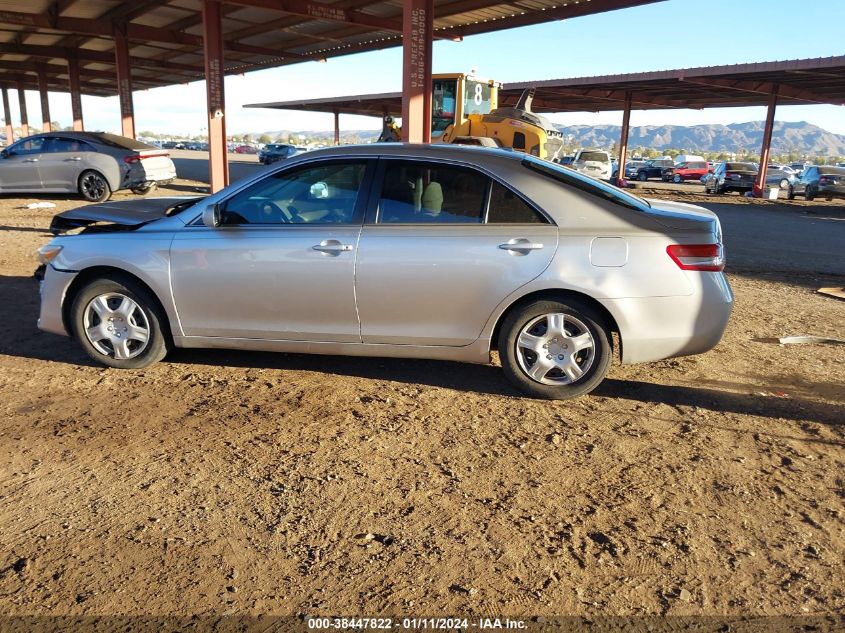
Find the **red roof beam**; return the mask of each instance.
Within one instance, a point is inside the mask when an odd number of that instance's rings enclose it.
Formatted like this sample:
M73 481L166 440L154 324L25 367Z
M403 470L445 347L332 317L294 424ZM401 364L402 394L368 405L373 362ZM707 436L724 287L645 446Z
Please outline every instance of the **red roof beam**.
M682 77L680 81L693 84L751 93L770 95L777 85L778 89L778 96L787 98L821 104L845 105L845 101L828 98L809 91L771 82L758 82L724 79L706 79Z
M20 45L0 44L0 53L6 53L28 55L34 57L68 59L74 58L84 62L99 62L114 65L114 54L107 51L35 45ZM131 63L139 67L181 71L196 74L189 80L195 80L202 77L203 71L203 65L193 65L135 57L130 57Z
M356 10L346 9L333 5L305 0L226 0L232 4L275 10L312 19L358 25L364 27L388 32L403 33L402 17L384 17L372 15ZM460 40L460 37L449 35L435 35L435 39Z
M108 20L76 18L6 11L0 11L0 23L7 23L30 27L51 29L84 35L113 38L112 22ZM126 35L130 40L188 45L199 47L203 46L203 36L190 34L181 31L159 28L128 22L126 26ZM260 55L276 58L311 59L301 55L283 50L254 46L235 41L224 41L225 50Z

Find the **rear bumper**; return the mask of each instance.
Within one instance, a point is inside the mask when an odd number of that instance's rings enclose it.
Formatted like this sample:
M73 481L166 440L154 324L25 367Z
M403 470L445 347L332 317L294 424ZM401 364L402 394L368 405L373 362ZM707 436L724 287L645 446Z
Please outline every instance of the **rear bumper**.
M40 282L40 310L37 324L38 328L44 331L65 336L69 335L63 319L63 304L69 287L78 273L74 272L62 272L56 270L48 265Z
M828 185L830 186L819 185L818 190L817 197L845 198L845 186L841 185Z
M613 315L619 327L622 346L622 363L627 364L654 361L673 357L703 353L715 347L721 339L726 328L732 308L733 294L723 273L697 273L690 275L690 281L696 289L691 295L685 296L615 299L604 303Z

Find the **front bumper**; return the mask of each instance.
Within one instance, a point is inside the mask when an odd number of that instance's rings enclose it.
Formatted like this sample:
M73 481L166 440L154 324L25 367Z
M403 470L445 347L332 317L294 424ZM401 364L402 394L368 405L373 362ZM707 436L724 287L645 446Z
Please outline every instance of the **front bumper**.
M65 326L63 315L63 307L68 288L79 273L75 272L56 271L52 266L47 266L39 283L40 288L40 310L37 325L43 331L66 336L70 335Z

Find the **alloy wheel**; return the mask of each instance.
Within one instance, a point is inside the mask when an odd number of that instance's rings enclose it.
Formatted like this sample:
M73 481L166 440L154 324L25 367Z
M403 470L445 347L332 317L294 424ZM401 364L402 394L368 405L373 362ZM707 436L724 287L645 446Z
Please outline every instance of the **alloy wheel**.
M88 199L93 200L98 200L103 197L106 191L107 184L101 175L94 173L89 173L84 175L81 181L81 187L83 195Z

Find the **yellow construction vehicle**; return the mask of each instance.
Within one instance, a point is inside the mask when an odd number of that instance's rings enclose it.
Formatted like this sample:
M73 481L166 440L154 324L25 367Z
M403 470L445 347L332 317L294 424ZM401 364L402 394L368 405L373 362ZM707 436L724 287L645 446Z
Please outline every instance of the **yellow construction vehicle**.
M472 74L433 74L432 111L432 143L456 143L508 148L554 161L562 153L563 141L562 135L548 119L530 111L534 90L526 90L514 107L498 108L498 82L479 78ZM401 134L392 117L386 115L380 141L394 141L400 138Z

